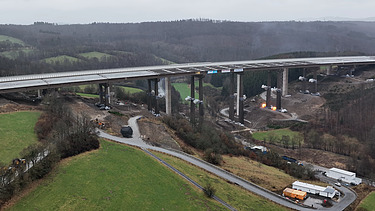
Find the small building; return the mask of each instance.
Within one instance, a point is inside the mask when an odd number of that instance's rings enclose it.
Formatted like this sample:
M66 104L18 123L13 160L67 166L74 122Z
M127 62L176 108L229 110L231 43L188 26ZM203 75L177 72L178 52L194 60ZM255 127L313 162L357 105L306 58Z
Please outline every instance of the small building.
M329 198L333 198L335 195L337 191L331 186L324 187L307 183L299 182L300 181L296 181L292 184L292 188L298 190L313 194L314 194Z
M343 181L348 183L357 185L361 183L362 183L362 179L356 177L356 173L340 169L336 168L331 168L327 173L326 171L326 176L332 178Z
M306 198L307 194L306 192L293 189L289 188L285 188L283 191L283 195L286 197L294 198L298 199L303 200Z

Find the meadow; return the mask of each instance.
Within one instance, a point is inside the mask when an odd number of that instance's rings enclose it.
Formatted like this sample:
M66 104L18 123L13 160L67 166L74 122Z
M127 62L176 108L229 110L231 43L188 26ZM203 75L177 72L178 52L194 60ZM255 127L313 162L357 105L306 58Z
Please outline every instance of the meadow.
M17 112L2 114L0 114L0 162L7 164L11 162L15 158L19 157L19 153L25 148L32 144L37 143L37 137L34 131L34 127L41 113L39 112L34 112L24 111L22 112Z
M62 161L56 169L37 187L8 210L128 210L226 210L223 206L215 201L204 196L203 192L193 186L188 182L176 174L172 172L166 167L140 150L130 147L107 141L101 140L101 148L98 150L82 154L66 160Z

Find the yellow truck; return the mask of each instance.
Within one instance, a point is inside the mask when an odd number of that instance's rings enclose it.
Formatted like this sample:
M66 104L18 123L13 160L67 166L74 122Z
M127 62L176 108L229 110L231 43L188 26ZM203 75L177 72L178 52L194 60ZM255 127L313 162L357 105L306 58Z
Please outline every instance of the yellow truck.
M286 197L294 198L298 199L303 200L306 198L307 194L306 192L293 189L289 188L285 188L283 192L283 195Z

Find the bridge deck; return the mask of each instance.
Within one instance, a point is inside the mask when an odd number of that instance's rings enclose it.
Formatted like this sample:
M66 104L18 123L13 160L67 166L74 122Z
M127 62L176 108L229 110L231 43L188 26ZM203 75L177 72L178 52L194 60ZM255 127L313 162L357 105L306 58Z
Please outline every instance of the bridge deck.
M341 66L375 64L375 56L355 56L353 57L333 57L311 58L284 59L264 60L235 61L221 62L209 62L185 64L179 64L155 66L136 67L111 69L91 70L68 72L40 74L0 77L0 93L19 91L32 89L51 88L83 84L97 83L101 83L134 79L151 78L171 76L191 75L198 74L204 74L212 72L236 72L262 70L275 70L285 68L292 68L315 67L326 65L339 65Z

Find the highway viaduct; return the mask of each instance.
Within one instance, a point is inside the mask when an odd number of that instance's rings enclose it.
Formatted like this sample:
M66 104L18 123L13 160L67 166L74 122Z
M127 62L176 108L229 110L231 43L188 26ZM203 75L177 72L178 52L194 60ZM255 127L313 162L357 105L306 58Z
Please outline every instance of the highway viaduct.
M222 73L230 75L230 85L229 116L231 120L235 120L234 106L235 94L235 80L237 80L237 111L238 121L243 124L244 123L243 92L243 74L247 71L268 71L269 75L265 88L267 91L266 105L270 106L271 82L270 72L275 71L279 73L279 81L277 87L278 96L276 105L279 110L281 107L281 95L287 95L288 87L288 70L294 68L319 68L322 66L328 66L327 74L330 74L331 66L345 66L354 67L364 65L375 64L375 56L355 56L351 57L332 57L310 58L259 60L219 62L208 62L184 64L122 68L53 73L0 77L0 93L4 93L55 88L80 85L85 84L99 84L100 101L106 104L110 104L110 88L109 84L123 81L144 79L148 81L148 107L149 111L153 110L152 105L154 105L154 113L159 116L158 99L158 82L161 78L165 78L165 87L166 111L167 115L171 115L171 77L184 76L190 76L191 86L190 107L191 121L195 121L195 105L198 104L200 120L203 120L203 85L202 80L205 75ZM199 99L195 99L195 78L199 78Z

